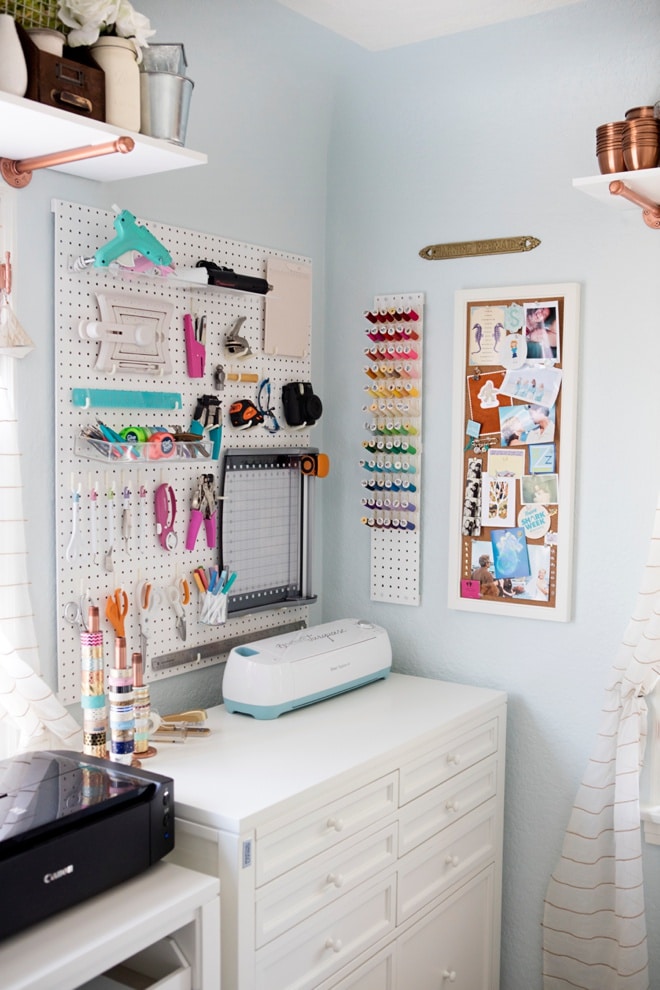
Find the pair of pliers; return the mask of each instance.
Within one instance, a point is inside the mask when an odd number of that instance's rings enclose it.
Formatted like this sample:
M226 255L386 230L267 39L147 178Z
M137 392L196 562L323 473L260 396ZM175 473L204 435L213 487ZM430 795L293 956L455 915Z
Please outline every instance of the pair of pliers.
M220 401L217 396L204 395L198 398L189 432L199 437L203 437L205 429L212 441L212 458L216 460L219 458L222 438L221 411Z
M193 495L190 518L185 545L188 550L194 549L197 536L203 519L208 547L215 548L217 540L217 501L213 474L203 474Z

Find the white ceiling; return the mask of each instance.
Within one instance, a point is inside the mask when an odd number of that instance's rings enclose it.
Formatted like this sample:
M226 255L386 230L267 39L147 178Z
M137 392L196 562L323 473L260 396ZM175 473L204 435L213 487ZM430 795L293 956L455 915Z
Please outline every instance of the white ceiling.
M487 25L511 20L579 2L584 0L278 0L281 4L371 51L388 49L445 35L454 34Z

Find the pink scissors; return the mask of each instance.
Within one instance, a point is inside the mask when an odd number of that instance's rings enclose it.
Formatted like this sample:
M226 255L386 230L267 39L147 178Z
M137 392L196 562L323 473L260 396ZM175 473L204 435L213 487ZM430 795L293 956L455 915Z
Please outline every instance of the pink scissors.
M174 524L176 516L176 499L173 488L168 483L163 483L156 489L155 498L156 531L161 545L165 550L172 550L177 546L178 538L174 530Z

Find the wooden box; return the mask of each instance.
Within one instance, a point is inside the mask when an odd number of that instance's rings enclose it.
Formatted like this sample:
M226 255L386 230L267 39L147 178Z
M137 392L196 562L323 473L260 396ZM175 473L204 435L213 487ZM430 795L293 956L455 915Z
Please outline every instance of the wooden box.
M85 49L76 49L76 57L80 51L80 60L58 56L41 50L33 43L25 31L18 29L28 67L28 88L25 95L29 99L92 119L105 121L105 74L99 67L93 64ZM68 55L72 50L64 50Z

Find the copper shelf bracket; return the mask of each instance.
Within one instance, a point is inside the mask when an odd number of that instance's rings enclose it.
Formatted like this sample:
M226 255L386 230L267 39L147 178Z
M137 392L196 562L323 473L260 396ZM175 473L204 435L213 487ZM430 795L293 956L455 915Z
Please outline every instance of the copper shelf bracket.
M621 180L612 180L609 185L610 194L615 195L619 195L638 206L642 209L642 216L645 223L653 229L660 229L660 204L654 203L646 197L633 191Z
M87 146L21 160L15 160L7 158L0 158L0 172L7 183L16 188L23 188L28 185L32 177L32 172L38 169L47 168L87 159L94 158L114 153L120 153L124 154L132 151L135 145L134 139L127 136L120 136L117 140L101 144Z

